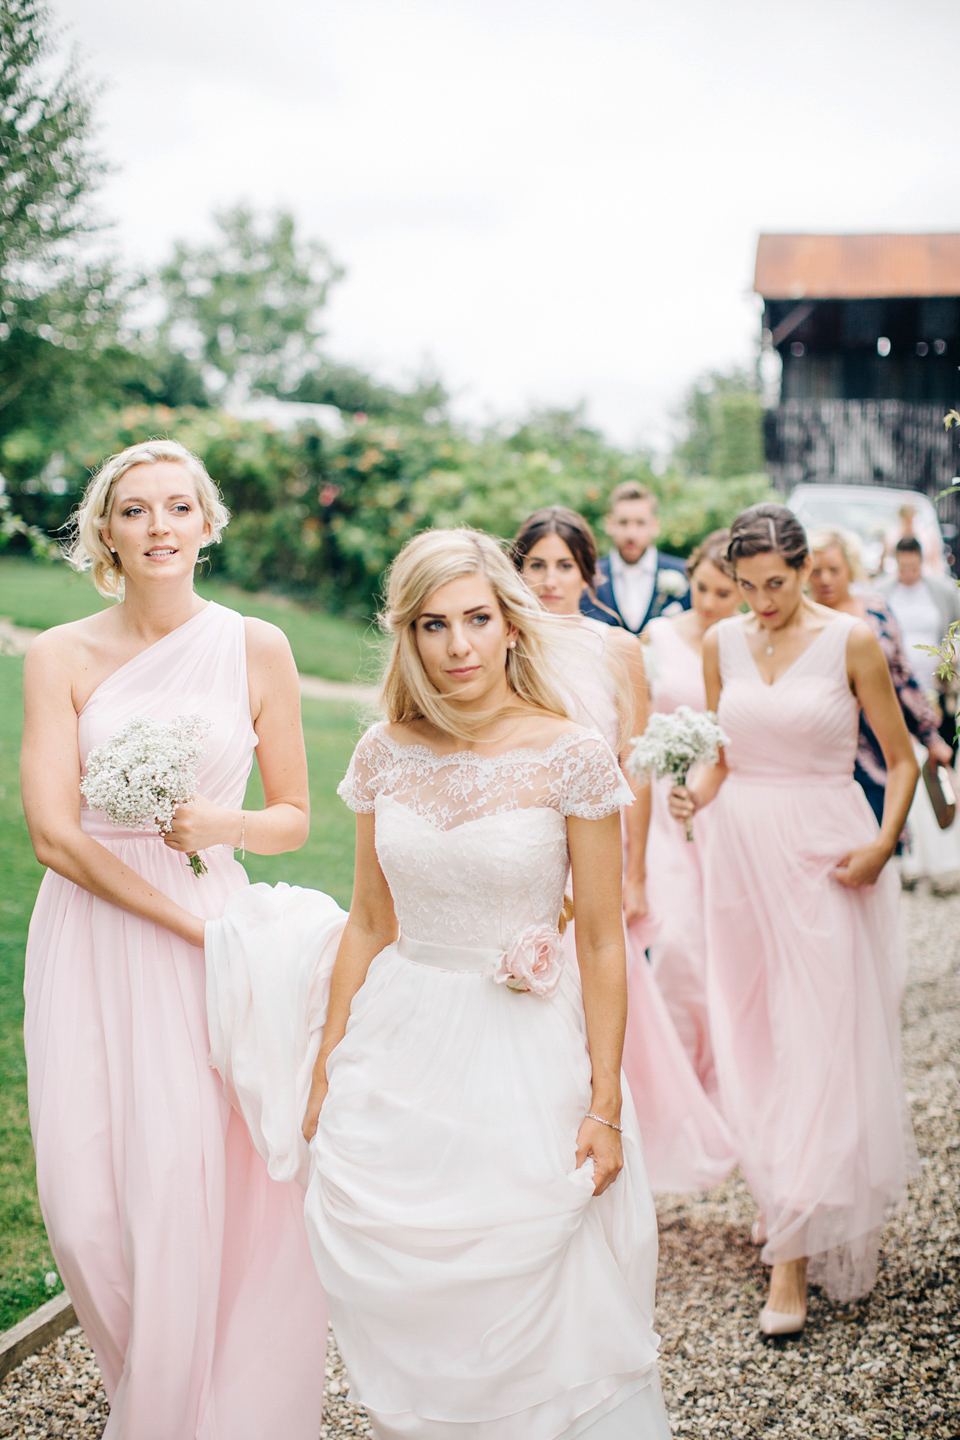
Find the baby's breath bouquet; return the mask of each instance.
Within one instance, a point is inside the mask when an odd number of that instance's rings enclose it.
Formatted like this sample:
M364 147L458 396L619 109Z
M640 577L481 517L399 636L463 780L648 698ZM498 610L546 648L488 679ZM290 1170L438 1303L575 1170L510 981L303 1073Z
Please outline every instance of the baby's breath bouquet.
M195 791L198 772L206 751L205 739L211 722L196 714L180 716L165 724L146 718L133 718L108 739L91 750L87 760L87 772L79 785L91 808L105 813L115 826L168 834L177 808L190 800ZM195 876L206 874L207 867L197 853L187 856Z
M687 706L680 706L671 713L654 712L650 717L644 734L633 739L626 767L631 774L640 779L668 776L679 786L685 785L690 769L697 763L712 764L717 761L719 746L729 743L713 712L698 712ZM694 838L690 819L685 822L686 837L689 842Z

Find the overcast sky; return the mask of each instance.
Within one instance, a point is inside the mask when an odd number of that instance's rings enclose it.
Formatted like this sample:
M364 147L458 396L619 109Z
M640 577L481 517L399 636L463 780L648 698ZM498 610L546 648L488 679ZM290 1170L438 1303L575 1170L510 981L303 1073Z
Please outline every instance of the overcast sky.
M106 90L99 104L101 147L117 168L101 198L127 259L146 265L165 257L174 238L206 239L211 212L245 199L257 207L290 207L306 232L321 237L348 271L329 306L329 352L388 378L405 379L431 363L454 391L460 412L479 418L586 400L591 418L622 442L663 443L678 396L699 372L751 360L760 319L751 285L757 232L960 229L960 163L957 158L957 0L177 0L52 0L55 16Z

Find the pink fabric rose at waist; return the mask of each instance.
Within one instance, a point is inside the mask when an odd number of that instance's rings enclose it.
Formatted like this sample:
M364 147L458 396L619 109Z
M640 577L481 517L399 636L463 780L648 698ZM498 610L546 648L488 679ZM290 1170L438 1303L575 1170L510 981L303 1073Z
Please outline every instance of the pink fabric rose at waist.
M517 991L524 991L543 996L551 996L558 987L563 965L560 935L555 929L531 927L521 932L499 956L491 972L494 981Z

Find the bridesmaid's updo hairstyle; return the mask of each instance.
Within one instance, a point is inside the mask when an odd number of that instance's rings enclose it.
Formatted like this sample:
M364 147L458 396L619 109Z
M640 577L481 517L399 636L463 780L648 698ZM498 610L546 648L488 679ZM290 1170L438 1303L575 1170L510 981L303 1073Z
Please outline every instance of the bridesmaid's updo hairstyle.
M734 579L734 568L727 555L730 539L730 531L726 528L709 533L692 552L686 562L685 569L687 577L690 580L701 563L708 562L729 578Z
M78 571L92 570L95 587L104 597L117 599L123 596L123 575L119 558L108 548L103 533L109 525L117 483L127 472L137 466L164 462L181 463L193 479L201 511L212 532L208 543L217 543L230 517L219 491L200 459L179 443L165 439L152 439L132 446L108 458L89 481L79 506L71 518L72 536L64 547L64 557Z
M586 586L593 592L598 560L598 553L593 533L586 519L577 512L560 505L552 505L538 510L529 516L513 539L510 550L510 557L518 571L522 571L525 558L541 540L551 535L557 535L568 547Z
M737 561L760 554L773 553L779 554L790 568L798 570L802 569L809 553L806 533L793 512L786 507L770 502L764 502L748 508L733 521L726 553L728 561L735 570Z
M427 678L416 644L415 624L430 596L440 587L466 576L480 574L489 582L506 623L517 628L516 647L507 650L506 677L520 701L565 718L569 712L551 680L550 648L553 635L565 626L563 621L547 616L496 540L485 533L466 528L427 531L409 540L391 565L386 583L386 608L379 618L382 628L394 637L381 688L382 708L388 720L400 724L425 719L444 733L468 740L489 717L481 716L472 721L458 712L456 704L440 693Z

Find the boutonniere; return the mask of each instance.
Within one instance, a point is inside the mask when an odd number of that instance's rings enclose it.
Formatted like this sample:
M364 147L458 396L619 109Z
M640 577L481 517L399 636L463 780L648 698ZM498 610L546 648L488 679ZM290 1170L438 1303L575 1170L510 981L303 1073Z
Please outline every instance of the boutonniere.
M659 594L681 599L687 594L689 587L688 583L682 572L671 568L663 568L657 571L655 586Z

